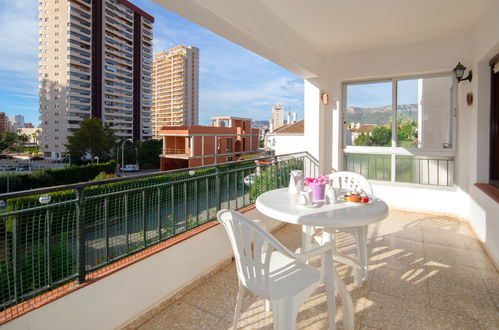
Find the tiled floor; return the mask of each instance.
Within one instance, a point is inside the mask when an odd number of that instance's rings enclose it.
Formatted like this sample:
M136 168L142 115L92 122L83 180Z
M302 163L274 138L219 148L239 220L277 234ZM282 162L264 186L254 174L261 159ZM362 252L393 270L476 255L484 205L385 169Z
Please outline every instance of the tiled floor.
M338 264L337 268L351 293L355 306L355 325L357 329L499 329L499 274L467 227L452 218L391 210L389 217L379 224L370 226L368 234L369 239L370 269L368 281L360 288L353 287L350 268ZM139 329L227 329L231 327L237 291L237 276L234 262L227 267L142 325ZM320 287L308 300L299 313L297 327L303 329L325 329L327 325L326 301L324 287ZM272 329L272 312L265 313L263 300L251 294L246 294L238 327L252 329ZM274 234L282 243L294 250L300 242L300 227L288 225ZM353 251L353 240L347 235L340 234L337 239L339 250L348 253ZM336 323L339 329L343 328L342 319L342 303L337 299Z

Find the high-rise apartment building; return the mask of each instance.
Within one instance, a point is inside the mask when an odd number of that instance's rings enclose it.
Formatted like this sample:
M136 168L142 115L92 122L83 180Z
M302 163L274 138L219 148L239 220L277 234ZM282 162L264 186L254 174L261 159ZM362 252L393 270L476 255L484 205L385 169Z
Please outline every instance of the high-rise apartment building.
M9 117L10 121L10 122L13 127L17 129L18 128L24 128L25 122L25 117L22 115L14 115Z
M120 139L130 138L134 140L147 139L152 136L151 123L152 89L152 47L154 18L126 0L40 0L39 13L39 29L40 117L43 134L40 145L45 156L58 158L64 154L68 136L76 129L85 118L96 117L109 124Z
M272 125L272 130L274 130L283 125L284 125L284 117L285 113L283 105L281 103L277 103L272 109L272 119L271 121Z
M9 131L9 120L5 113L6 112L0 112L0 135L2 135L7 131Z
M160 138L159 133L160 129L164 126L193 126L198 125L198 107L199 99L198 95L199 85L199 49L192 46L178 46L155 55L153 67L153 138Z

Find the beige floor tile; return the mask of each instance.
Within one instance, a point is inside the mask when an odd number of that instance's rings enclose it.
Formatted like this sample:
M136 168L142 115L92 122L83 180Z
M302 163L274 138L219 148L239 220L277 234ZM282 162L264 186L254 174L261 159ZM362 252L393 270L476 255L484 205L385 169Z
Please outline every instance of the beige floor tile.
M487 288L491 293L499 295L499 272L493 271L489 271L480 269L478 270Z
M234 261L233 261L223 269L216 275L219 275L225 277L234 283L237 283L238 281L236 265Z
M425 244L427 243L449 247L454 248L467 249L464 239L458 234L441 230L423 230L423 240Z
M188 304L196 307L218 317L222 318L230 311L234 311L238 289L238 283L226 277L217 274L191 291L181 298L181 301Z
M366 303L365 310L360 313L364 315L360 319L361 324L370 327L382 329L424 329L422 320L426 317L424 313L424 305L419 304L391 296L385 295L381 293L370 291Z
M385 237L384 239L376 242L368 246L369 260L373 263L377 264L377 268L385 267L386 268L403 272L410 271L422 267L425 261L423 244L419 242L393 237Z
M450 233L460 233L463 224L460 222L450 217L441 216L437 215L426 215L421 218L421 225L423 230L436 231L444 231Z
M393 210L393 209L389 211L389 215L386 219L387 222L395 222L402 225L406 226L406 228L411 228L417 226L421 226L421 221L427 216L421 213L398 210Z
M455 264L456 265L445 265L435 262L427 262L425 266L427 270L427 280L440 281L448 283L457 287L463 286L482 291L487 290L477 268Z
M401 227L397 225L393 225L389 224L388 226L387 224L387 228L385 231L385 236L390 237L400 238L408 240L410 240L418 242L423 242L423 231L419 228L412 228L408 229Z
M476 238L472 237L463 237L463 239L465 243L467 249L473 252L480 253L485 253L484 249L483 249L482 245Z
M327 301L323 293L316 292L309 298L305 304L301 307L297 317L297 329L327 329L328 324L327 305ZM273 311L265 312L263 299L252 294L248 294L243 301L242 313L238 323L238 328L251 329L273 329ZM337 329L343 329L343 306L337 301L335 320ZM360 323L356 322L355 330L360 328ZM234 314L230 314L231 319Z
M430 302L430 306L443 310L457 314L463 314L464 317L475 319L485 324L494 325L499 325L499 312L496 307L494 302L486 289L480 290L474 287L468 287L463 285L458 286L451 281L439 280L430 278L429 282Z
M223 319L218 321L220 322L216 324L215 329L222 329L231 330L232 328L232 322L229 322Z
M493 264L488 256L484 251L480 252L476 252L470 250L470 252L474 266L480 269L490 271L498 271Z
M178 301L167 308L158 315L138 328L139 330L166 329L180 329L184 330L191 329L217 329L220 325L220 319L201 310L191 305Z
M435 262L447 266L454 265L458 264L472 267L476 267L476 265L472 258L470 251L466 249L451 248L446 246L427 243L424 243L424 249L425 257L428 262Z
M490 293L489 291L491 297L494 301L497 309L499 310L499 294Z
M487 324L475 319L471 317L465 313L454 313L433 307L429 307L424 311L428 318L424 318L427 323L425 325L427 329L442 330L467 329L471 330L480 329L487 329Z
M426 269L422 268L413 271L401 272L382 268L376 269L376 273L370 289L371 290L388 295L397 297L408 301L422 304L426 304L429 302L428 289L428 281L425 277Z

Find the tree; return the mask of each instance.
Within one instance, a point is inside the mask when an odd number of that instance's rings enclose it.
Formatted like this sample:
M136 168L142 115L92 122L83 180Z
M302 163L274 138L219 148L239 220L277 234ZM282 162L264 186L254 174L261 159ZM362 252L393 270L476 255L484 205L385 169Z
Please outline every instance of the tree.
M408 121L403 121L397 126L399 126L397 132L397 141L400 142L405 142L405 141L409 142L409 145L413 144L417 142L417 129L415 121L410 122Z
M356 146L371 146L372 144L371 137L367 134L363 132L355 139L354 144Z
M160 155L162 152L162 140L149 139L139 144L138 149L138 161L141 166L145 165L147 166L151 166L155 168L159 168L160 162Z
M41 130L36 130L33 134L32 132L32 137L34 142L37 147L39 143L40 131Z
M2 150L13 151L16 147L18 143L18 136L15 132L7 131L6 131L2 137L1 146Z
M386 126L379 126L374 128L371 132L371 135L372 145L377 146L387 146L389 145L391 140L392 132L391 128Z
M21 150L28 142L29 144L30 139L28 135L21 132L23 131L19 130L17 136L17 140L18 150Z
M97 118L89 118L82 121L79 129L75 130L72 136L68 136L68 142L66 145L67 150L73 159L80 159L87 154L89 154L91 158L98 157L103 160L106 160L109 156L112 149L116 144L117 138L112 130L107 123L103 125L101 120Z

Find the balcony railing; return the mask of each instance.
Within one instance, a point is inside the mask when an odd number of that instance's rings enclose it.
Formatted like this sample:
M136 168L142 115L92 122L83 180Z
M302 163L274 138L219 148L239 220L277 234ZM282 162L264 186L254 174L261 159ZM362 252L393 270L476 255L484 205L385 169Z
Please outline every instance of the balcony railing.
M187 149L180 149L170 148L166 148L168 149L163 149L163 154L166 155L186 155L188 154L186 150Z
M387 181L439 186L454 186L454 157L436 156L395 155L378 154L345 154L345 164L346 170L356 172L371 180Z
M287 186L291 169L303 169L308 176L318 175L318 163L307 153L293 154L220 164L130 177L39 189L0 195L0 324L12 319L30 307L26 300L36 297L37 301L50 299L50 293L60 286L70 287L86 281L93 272L133 254L214 220L218 211L224 208L239 209L252 204L261 193L279 187Z

